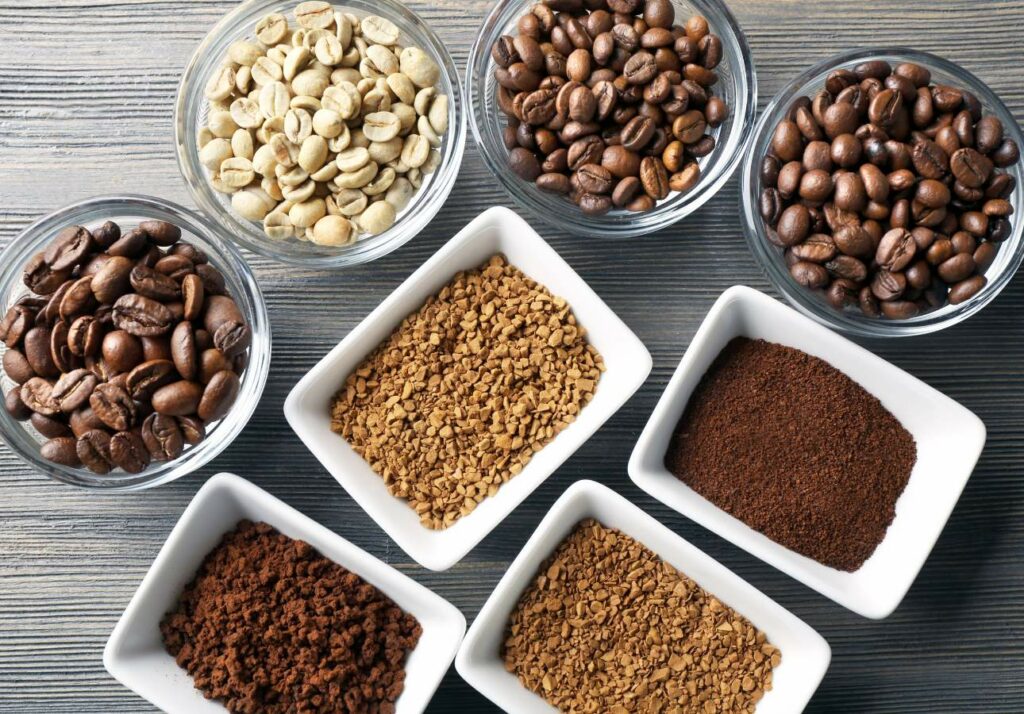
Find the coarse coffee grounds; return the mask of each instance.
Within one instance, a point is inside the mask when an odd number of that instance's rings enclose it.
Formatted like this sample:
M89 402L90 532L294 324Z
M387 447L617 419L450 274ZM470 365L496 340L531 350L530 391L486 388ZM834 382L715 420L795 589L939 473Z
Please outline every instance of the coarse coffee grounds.
M702 496L777 543L831 567L848 572L857 571L878 547L895 515L895 504L907 484L918 455L913 437L873 395L826 362L801 351L765 341L739 338L732 340L714 362L694 392L670 442L665 462L670 471Z
M404 661L421 636L420 624L375 587L317 552L310 544L284 536L269 525L242 520L204 560L194 580L185 588L174 611L166 615L160 626L166 648L208 699L218 699L233 714L391 714L404 687Z
M565 301L509 264L503 256L495 255L477 269L461 272L407 319L350 374L331 403L331 429L345 438L384 480L390 494L407 500L429 529L446 529L522 471L533 455L573 422L594 394L605 365Z
M563 712L617 714L657 712L661 714L749 714L772 684L772 670L781 662L781 654L755 626L634 539L589 518L581 522L542 567L512 613L502 653L507 670L515 674L523 684Z

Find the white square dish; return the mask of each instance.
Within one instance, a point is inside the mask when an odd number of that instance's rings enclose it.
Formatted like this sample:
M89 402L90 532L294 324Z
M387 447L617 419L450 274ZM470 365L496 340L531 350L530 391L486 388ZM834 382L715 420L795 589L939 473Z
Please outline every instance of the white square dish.
M186 584L192 580L204 558L241 519L268 523L284 535L310 543L321 554L363 578L390 597L399 607L416 617L422 627L422 637L407 659L405 687L396 704L396 714L417 714L425 709L456 653L467 626L463 615L446 600L240 477L227 473L214 476L200 489L175 526L112 633L104 651L104 666L117 680L169 714L223 714L228 710L219 702L205 699L185 670L180 668L163 646L159 624L164 615L173 608Z
M972 412L890 363L763 294L741 285L728 289L714 304L692 341L651 416L632 453L628 468L631 479L644 491L708 529L852 611L872 619L886 618L898 606L922 567L946 523L982 451L986 436L985 425ZM913 436L917 445L917 460L908 483L896 505L896 515L882 542L859 570L849 573L828 567L776 543L703 498L669 472L663 463L670 439L692 393L716 357L731 339L741 336L769 341L801 350L833 365L879 399Z
M781 664L773 670L773 687L757 705L757 714L793 714L802 711L822 680L832 655L828 644L817 632L752 586L612 490L591 481L577 481L557 500L507 571L475 619L456 658L456 669L464 680L505 711L520 714L549 714L558 710L521 684L517 677L506 670L500 653L508 621L525 588L532 582L542 564L583 519L592 518L635 539L756 625L781 652Z
M344 489L408 555L430 570L445 570L460 560L567 459L632 396L648 376L652 363L647 349L631 331L553 249L517 214L499 206L483 213L464 228L405 281L296 384L284 404L285 415L293 430ZM409 315L461 271L476 268L496 253L504 254L510 263L555 295L564 298L587 333L587 338L602 356L606 367L592 399L580 412L575 421L532 457L524 469L447 530L426 529L409 503L390 494L383 480L344 438L330 430L330 402L349 374Z

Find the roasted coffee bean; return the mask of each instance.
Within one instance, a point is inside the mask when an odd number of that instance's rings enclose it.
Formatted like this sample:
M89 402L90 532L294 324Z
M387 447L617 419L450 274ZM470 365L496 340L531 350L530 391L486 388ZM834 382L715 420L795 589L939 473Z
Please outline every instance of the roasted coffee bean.
M154 269L143 266L135 266L130 273L130 283L135 292L145 297L162 302L169 302L180 298L181 292L179 284L172 278Z
M576 175L580 189L585 192L599 195L610 193L613 187L614 182L612 173L602 166L594 164L587 164L580 168Z
M905 291L907 286L906 277L901 273L894 273L883 269L876 273L871 285L872 292L880 301L885 302L899 299Z
M151 246L148 234L140 228L136 228L125 233L112 245L107 250L109 255L130 258L137 258L147 252Z
M570 180L566 174L555 172L540 174L536 180L536 185L543 190L560 194L567 194L570 190Z
M58 289L71 275L71 269L57 270L51 267L45 260L43 253L38 253L29 260L25 267L23 275L23 282L31 291L39 295L49 295Z
M102 422L115 431L123 431L132 427L136 421L137 410L132 398L126 389L113 383L107 383L96 386L89 398L89 405L93 412Z
M822 264L831 260L837 255L837 248L832 237L826 234L817 233L810 236L803 242L792 247L789 251L799 260Z
M204 389L197 411L198 416L206 422L215 421L225 416L237 397L240 387L240 380L234 371L224 370L214 374Z
M856 305L858 302L858 285L852 281L840 278L831 282L826 291L826 299L836 310L841 310L848 306Z
M892 300L880 302L880 309L882 314L889 319L909 319L919 314L921 309L916 303L906 300Z
M759 204L759 211L762 218L770 227L775 228L778 223L784 209L783 207L784 203L780 192L775 188L766 188L762 192Z
M47 248L44 254L45 261L52 270L59 271L69 270L83 264L95 247L92 234L85 228L81 226L70 226L60 231Z
M88 402L92 393L98 384L97 377L85 369L77 369L63 374L53 386L51 397L57 404L61 412L68 414L78 409Z
M962 253L953 256L938 265L937 272L940 278L947 283L957 283L971 276L976 271L976 266L973 259L973 255L969 253Z
M913 259L917 252L918 248L913 236L908 230L897 228L886 233L879 244L875 257L876 263L882 268L891 272L902 271Z
M140 400L149 399L155 390L176 378L177 372L173 362L168 359L155 359L141 363L129 372L126 381L126 388L133 399Z
M814 289L823 288L829 283L829 275L825 268L815 263L803 261L799 261L790 267L790 273L795 281L802 286Z
M179 283L188 275L194 273L195 265L192 260L184 255L178 254L168 254L158 258L151 268L156 272L166 276Z
M96 354L100 351L103 331L103 326L94 315L83 315L76 318L68 328L67 345L72 355L79 357L91 356Z
M978 246L974 252L973 256L978 272L984 272L993 264L997 256L998 250L995 244L987 242Z
M831 174L823 170L817 169L806 172L801 179L799 189L799 193L800 197L811 203L822 203L833 193L833 183Z
M35 374L41 377L57 377L60 372L54 362L51 347L51 329L44 327L36 327L31 329L25 334L23 347L24 357Z
M19 387L21 399L26 406L34 412L47 416L53 416L59 413L59 405L52 399L53 383L42 377L32 377Z
M612 204L609 196L589 193L584 193L580 195L578 203L583 213L590 216L599 216L607 213L611 210ZM227 349L223 343L218 345L218 349ZM215 345L217 343L215 333Z
M185 380L180 380L161 387L153 393L152 402L154 410L158 413L170 416L186 416L195 414L203 394L203 387L197 383Z
M68 435L56 438L52 438L42 444L40 448L40 455L45 459L51 462L74 468L81 466L81 461L77 453L76 440Z
M19 388L11 388L4 397L4 405L6 410L11 417L18 421L24 421L29 419L35 414L22 400Z
M143 361L164 360L171 361L170 341L168 336L154 337L146 337L144 336L139 338L143 351Z
M987 236L989 225L989 217L984 213L977 211L968 211L960 215L960 227L964 230L980 238Z
M69 416L69 425L72 433L75 437L79 437L85 433L93 429L106 429L106 426L99 420L87 405L75 411Z
M169 250L168 255L174 255L181 256L187 259L194 265L208 262L208 257L204 251L194 244L186 241L179 241Z
M205 439L206 433L205 425L201 419L195 417L183 416L177 418L178 424L185 442L191 445L196 445Z
M187 321L181 321L174 329L171 336L171 348L172 360L178 372L183 379L190 380L194 379L198 371L198 354L196 348L192 323Z
M139 223L139 228L146 233L153 244L163 247L169 247L176 243L180 240L182 233L179 227L171 223L158 220L146 220Z
M170 461L179 457L183 451L184 440L177 419L155 412L147 417L143 424L141 431L141 437L153 461Z
M941 179L950 168L950 157L935 142L926 139L915 144L911 151L911 157L915 169L920 176L931 179Z
M961 304L969 300L975 296L984 288L988 281L986 277L982 275L976 275L959 282L952 286L949 292L948 297L950 304L955 305Z
M130 277L134 264L127 258L119 256L112 256L93 277L90 285L97 301L106 304L113 304L118 298L127 293L131 288Z
M34 325L36 318L36 311L22 304L15 304L6 312L0 327L5 345L10 348L18 347L28 330Z
M639 151L645 147L653 138L656 127L655 122L645 116L637 116L623 127L621 135L621 144L625 149L635 152Z
M173 315L166 305L138 294L129 294L121 297L114 303L113 314L114 323L118 328L126 331L135 336L146 336L150 337L166 334L172 327L174 323Z
M104 249L108 248L120 238L121 232L119 225L112 221L107 221L92 232L93 241L99 249Z
M23 353L16 349L7 349L4 353L2 360L4 370L6 374L11 380L17 384L21 384L36 376L36 373Z
M932 179L926 179L917 184L916 194L915 199L929 208L940 208L946 206L952 199L948 186L943 182Z
M669 194L668 176L663 163L654 157L646 157L641 162L639 176L645 192L656 201L664 198Z
M1017 143L1010 139L1005 139L996 150L989 156L996 167L1005 168L1012 166L1020 161L1020 149Z
M101 349L103 359L110 368L117 373L128 372L144 361L144 356L141 341L133 335L123 330L116 330L108 333L104 336Z
M862 283L867 277L867 268L864 262L854 257L847 255L839 255L825 264L825 268L835 277L850 280L857 283Z
M834 103L825 110L823 127L828 138L833 140L837 137L844 134L854 134L859 124L859 112L852 104L844 103Z
M796 123L792 121L782 121L777 125L771 144L774 155L784 162L795 161L800 159L803 149L800 130Z
M977 246L977 239L971 234L965 231L958 231L950 238L955 254L965 253L969 253L973 254Z
M635 176L629 176L622 179L618 182L613 190L611 198L614 206L618 208L623 208L636 198L643 189L640 179Z
M90 276L86 276L75 281L68 287L60 302L59 309L59 314L62 319L70 322L74 317L95 309L96 304L91 284L94 278Z
M875 96L868 109L868 117L872 123L882 127L892 127L903 108L904 98L900 93L892 89L884 89Z
M971 188L980 188L988 181L993 169L993 163L990 159L971 148L963 148L956 152L950 160L950 168L959 183Z
M990 221L986 239L992 242L997 243L1007 240L1010 236L1012 232L1011 224L1006 218L997 218Z
M623 75L630 84L635 85L642 85L648 83L656 76L658 69L654 56L650 53L645 51L640 51L633 55L627 62L623 71Z
M932 278L931 269L926 260L919 260L905 270L905 273L908 283L911 287L920 290L924 290L930 286Z
M79 436L76 443L76 453L82 464L95 473L103 475L109 473L114 467L110 452L110 435L102 429L93 429Z
M145 470L150 461L150 454L141 436L134 431L121 431L110 438L109 449L111 463L129 473L137 474Z
M832 141L829 152L831 160L838 166L845 168L853 168L860 162L862 154L862 143L852 134L843 134L838 136Z
M780 216L777 228L778 236L784 245L791 246L803 241L810 233L811 227L810 214L805 206L795 204L785 209Z

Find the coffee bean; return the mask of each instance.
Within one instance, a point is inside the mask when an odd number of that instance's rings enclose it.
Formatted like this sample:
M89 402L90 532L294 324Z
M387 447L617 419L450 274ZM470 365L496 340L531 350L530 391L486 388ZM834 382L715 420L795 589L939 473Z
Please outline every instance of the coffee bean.
M903 98L900 93L891 89L884 89L875 96L868 109L868 117L871 122L882 127L892 127L903 108Z
M192 322L182 321L174 329L171 336L171 348L172 360L178 372L183 379L190 380L194 379L198 371L198 356L195 344Z
M49 295L58 289L71 275L71 269L61 270L53 269L45 260L43 253L38 253L29 260L24 269L23 282L31 291L39 295Z
M59 406L52 398L53 386L51 382L42 377L32 377L18 388L22 402L32 411L45 416L53 416L59 413Z
M44 377L55 377L59 375L59 371L53 360L51 348L51 330L45 327L36 327L29 330L24 336L24 356L34 374Z
M901 228L895 228L884 235L877 249L875 260L880 267L891 272L902 271L913 259L917 252L918 248L913 236L909 231Z
M68 329L67 344L71 353L78 357L92 356L99 353L102 339L103 325L92 315L83 315L78 317L73 321Z
M777 228L778 236L784 245L791 246L803 241L810 233L811 226L810 215L806 207L796 204L785 209L780 216Z
M663 163L654 157L646 157L641 162L639 176L646 194L656 201L665 198L669 193L668 176Z
M589 193L583 193L579 198L579 205L584 214L591 216L598 216L606 214L611 210L612 206L611 200L609 196Z
M696 162L692 162L684 166L682 170L673 174L669 178L669 190L680 193L685 193L689 191L698 183L700 176L700 167Z
M947 283L956 283L966 279L974 273L976 268L972 254L966 253L962 253L953 256L938 265L937 272L940 278Z
M232 371L225 370L215 373L204 389L197 413L200 418L207 422L218 420L226 414L236 399L240 388L240 381L237 375Z
M977 247L977 240L971 233L964 231L958 231L952 236L951 241L955 254L966 253L973 254Z
M182 416L177 418L178 424L185 442L189 444L194 445L205 439L206 433L205 426L202 420L194 417Z
M151 337L165 334L172 328L174 321L173 315L166 305L149 298L136 294L129 294L121 297L114 303L113 314L114 323L118 328L126 331L135 336L147 336Z
M72 269L83 263L93 250L95 246L92 234L85 228L81 226L70 226L60 231L47 248L44 254L44 260L52 270L61 271Z
M107 250L108 254L114 256L130 258L136 258L146 253L150 247L150 243L148 233L140 228L136 228L125 233L113 244Z
M639 193L643 190L642 184L639 178L635 176L629 176L622 179L618 182L613 190L611 198L614 206L618 208L623 208L636 198Z
M130 290L130 275L134 265L128 258L117 256L111 256L107 261L93 277L91 287L98 302L107 304L111 304Z
M146 220L139 223L139 228L147 234L150 241L156 245L163 247L168 247L176 243L180 240L182 233L179 227L171 223L158 220Z
M599 195L610 193L614 185L613 176L610 171L601 166L594 164L588 164L580 168L576 175L580 189L585 192Z
M915 144L911 152L911 157L915 169L920 176L931 179L941 179L950 168L950 157L935 142L926 139Z
M986 242L977 247L973 255L977 270L980 273L986 271L994 262L997 256L998 250L995 244Z
M630 151L637 152L644 148L652 140L656 128L655 122L645 116L637 116L628 123L622 130L620 139L622 147Z
M948 297L950 304L955 305L961 304L969 300L975 296L984 288L988 281L986 277L981 275L976 275L957 283L951 287Z
M34 415L33 411L22 400L19 388L11 388L4 397L4 405L6 410L11 417L18 421L25 421Z
M110 472L114 466L110 452L110 436L107 432L100 429L93 429L78 437L76 444L76 453L82 464L95 473L102 475Z
M155 359L139 364L127 374L126 389L135 400L149 400L154 391L174 379L177 374L173 361L162 359Z
M1020 161L1020 149L1017 143L1010 139L1004 139L1000 146L989 156L996 167L1005 168L1012 166Z
M7 349L4 353L2 360L4 370L6 374L11 380L17 384L22 384L33 377L38 376L23 353L16 349Z
M122 469L126 472L135 474L143 472L150 463L150 454L141 436L133 431L121 431L110 438L109 445L110 460L113 465Z
M920 307L913 302L905 300L893 300L880 302L880 309L882 314L889 319L909 319L916 316L920 313Z
M51 394L51 398L58 406L61 411L68 414L78 409L88 402L98 383L97 378L86 369L77 369L63 374L54 385Z
M562 173L554 172L539 175L536 181L536 185L543 190L554 193L565 194L569 192L570 188L570 182L568 176Z
M146 418L141 429L141 437L153 461L172 461L182 454L184 441L177 419L155 412Z
M873 295L883 302L897 300L902 296L906 289L906 277L901 273L895 273L883 269L876 273L874 279L871 284L871 288Z
M825 268L815 263L803 261L799 261L790 267L790 273L796 282L805 287L816 289L825 287L829 281L829 275Z
M987 182L993 170L993 163L990 159L971 148L962 148L951 157L950 164L951 171L959 183L971 188L980 188Z
M76 439L66 436L62 437L52 438L45 442L40 448L40 455L45 459L51 462L74 468L81 466L81 461L77 453L76 443Z
M97 247L101 249L106 249L120 238L121 232L119 225L112 221L107 221L98 228L92 231L93 240Z
M96 417L114 431L121 431L129 429L134 425L137 414L137 409L127 390L113 383L107 383L96 386L89 398L89 405Z
M867 268L864 262L852 256L846 255L837 255L835 258L827 262L825 266L829 273L838 278L846 279L858 283L862 283L867 277Z
M828 138L833 139L843 134L854 134L859 124L859 115L857 110L853 105L846 103L834 103L825 110L823 127Z

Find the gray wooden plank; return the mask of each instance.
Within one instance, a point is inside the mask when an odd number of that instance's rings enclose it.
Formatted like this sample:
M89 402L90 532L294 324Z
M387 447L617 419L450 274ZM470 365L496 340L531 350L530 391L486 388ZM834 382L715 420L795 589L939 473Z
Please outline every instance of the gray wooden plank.
M105 639L176 519L205 478L222 469L241 474L445 596L472 618L543 514L570 483L592 477L623 493L816 627L833 645L833 665L809 712L1018 712L1024 710L1024 572L1024 487L1021 483L1024 440L1019 428L1024 397L1024 281L1017 279L983 315L939 335L895 343L871 341L867 346L973 409L990 428L987 448L945 532L902 607L884 623L869 622L852 615L638 492L624 474L631 446L706 311L720 292L736 282L767 290L768 284L743 243L735 179L699 213L655 236L623 242L575 238L538 226L554 246L635 330L652 352L655 367L646 385L605 427L463 561L447 573L430 573L410 563L293 437L280 415L284 398L295 381L441 244L487 205L510 205L487 173L471 142L452 199L421 236L389 257L342 273L301 272L248 255L266 291L275 336L273 372L266 393L250 425L234 445L202 472L156 490L128 496L97 496L58 486L33 473L0 447L0 712L137 712L153 710L103 672L100 656ZM0 244L5 244L40 214L92 194L141 191L191 205L173 159L172 110L180 70L207 28L233 4L222 0L0 0ZM985 79L1020 118L1024 117L1024 86L1018 81L1024 0L878 0L868 3L808 3L797 0L733 0L730 4L753 46L763 103L795 73L842 48L902 44L948 56ZM409 2L439 30L461 67L489 3L483 0ZM429 711L489 712L494 709L450 670Z

